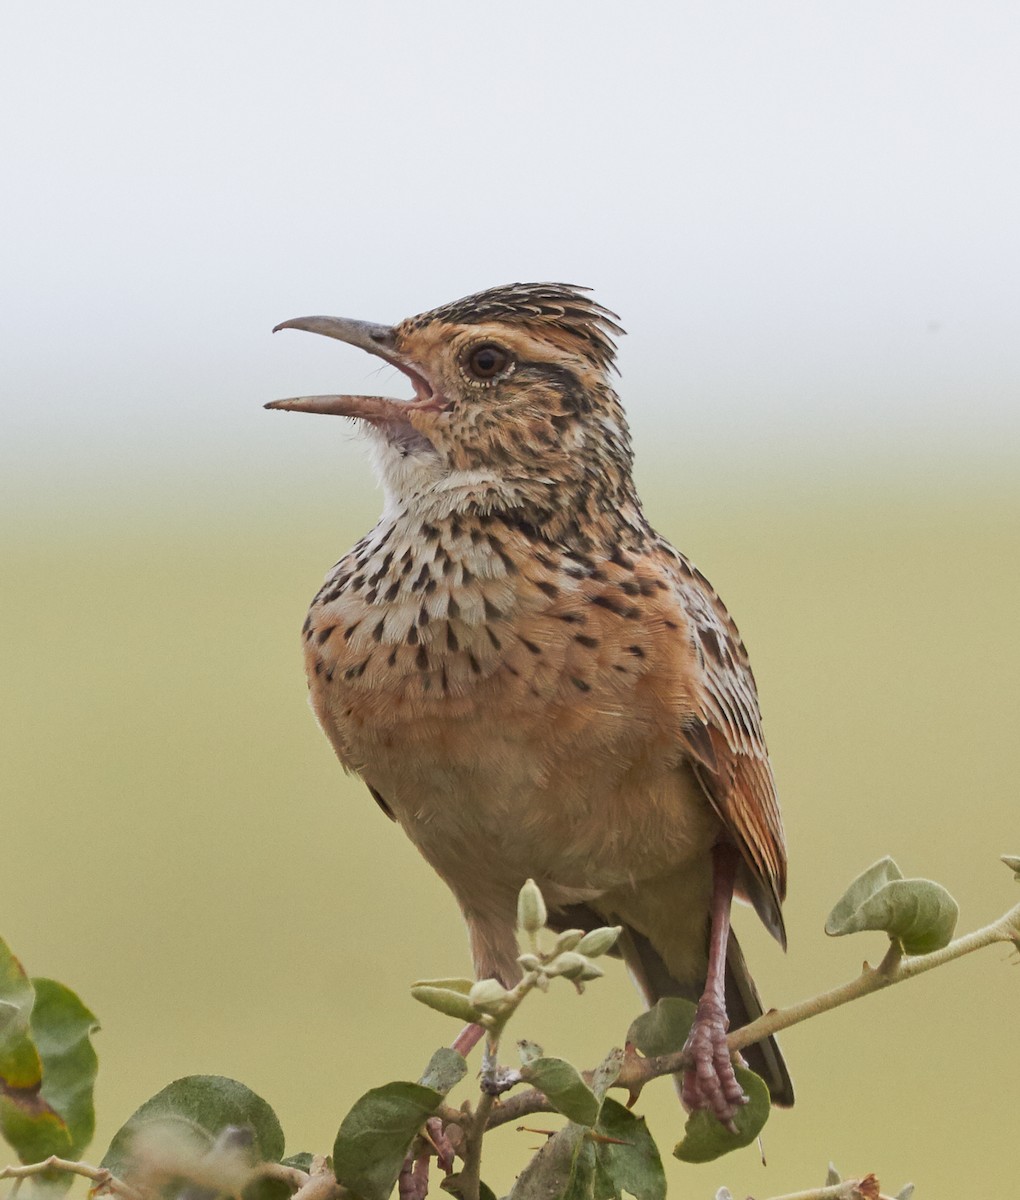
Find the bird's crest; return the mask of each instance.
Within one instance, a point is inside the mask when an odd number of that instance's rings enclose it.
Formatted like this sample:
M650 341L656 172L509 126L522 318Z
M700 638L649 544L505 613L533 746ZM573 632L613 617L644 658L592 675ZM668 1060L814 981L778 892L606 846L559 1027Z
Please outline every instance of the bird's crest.
M615 337L626 333L619 324L617 315L591 299L586 288L567 284L547 283L518 283L495 287L463 298L408 319L401 325L404 330L416 330L434 322L447 322L453 324L481 324L491 322L505 322L530 326L537 330L553 327L580 341L582 350L603 370L614 366L616 347Z

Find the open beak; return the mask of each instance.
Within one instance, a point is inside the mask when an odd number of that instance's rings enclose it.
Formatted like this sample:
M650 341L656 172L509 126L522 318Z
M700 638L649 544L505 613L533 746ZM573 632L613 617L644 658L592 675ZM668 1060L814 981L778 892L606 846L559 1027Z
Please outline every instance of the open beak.
M309 396L278 400L266 404L264 408L345 416L362 419L380 427L392 424L408 425L409 410L437 408L432 387L421 373L402 359L396 349L396 330L391 327L362 321L326 316L308 316L285 321L274 328L273 333L283 329L299 329L328 336L365 350L395 367L410 379L415 391L415 400L403 401L378 396L350 395Z

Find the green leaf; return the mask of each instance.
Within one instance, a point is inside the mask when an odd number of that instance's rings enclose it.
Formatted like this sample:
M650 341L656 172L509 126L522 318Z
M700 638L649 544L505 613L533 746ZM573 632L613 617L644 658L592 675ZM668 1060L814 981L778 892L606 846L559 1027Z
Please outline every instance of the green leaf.
M613 1100L606 1100L597 1126L593 1130L571 1123L548 1140L518 1178L507 1200L623 1200L625 1194L638 1200L665 1200L666 1180L660 1156L644 1120Z
M249 1127L254 1134L253 1159L257 1161L280 1161L284 1151L284 1136L277 1117L267 1102L238 1081L219 1076L193 1075L174 1081L139 1107L115 1136L101 1164L124 1180L140 1169L135 1144L141 1133L147 1141L165 1135L168 1149L180 1152L184 1160L196 1158L211 1148L217 1136L228 1126Z
M460 1198L463 1194L461 1183L461 1173L458 1172L445 1177L440 1183L440 1190ZM483 1181L479 1181L479 1200L498 1200L492 1190Z
M463 1056L450 1047L441 1047L432 1056L419 1082L421 1086L435 1090L445 1096L467 1073L468 1066Z
M667 997L659 1000L653 1007L634 1020L627 1034L627 1041L635 1046L646 1056L656 1056L683 1050L696 1014L696 1005L688 1000L672 997Z
M540 1057L520 1068L522 1078L543 1092L555 1109L576 1123L589 1126L594 1125L598 1117L600 1104L598 1099L575 1068L564 1060L552 1057Z
M42 1097L63 1120L69 1132L71 1156L77 1158L92 1139L95 1125L94 1086L98 1068L97 1056L89 1036L99 1028L96 1018L75 993L58 982L46 979L34 979L35 1001L30 1020L31 1032L42 1062Z
M672 1151L676 1158L689 1163L705 1163L749 1144L754 1141L767 1121L771 1106L769 1090L762 1079L747 1069L736 1067L735 1074L750 1102L738 1108L734 1120L737 1130L735 1134L726 1129L712 1113L702 1110L691 1114L686 1123L684 1136Z
M828 1168L825 1183L826 1186L831 1186L842 1182L841 1176L834 1164L830 1162Z
M18 960L0 938L0 1133L24 1163L37 1162L53 1154L68 1157L72 1149L72 1137L66 1123L42 1094L43 1080L43 1065L32 1034L32 1015L36 1000L36 992Z
M413 998L440 1013L470 1023L478 1023L483 1015L471 1004L466 995L453 989L427 984L412 985L411 994Z
M824 931L831 936L840 936L864 930L880 930L900 942L905 952L912 955L926 954L945 947L952 938L959 912L957 903L943 886L925 879L904 879L896 863L887 857L874 864L854 881L829 915Z
M334 1170L337 1180L356 1194L360 1200L387 1200L396 1182L407 1152L426 1119L433 1114L442 1102L444 1096L439 1091L410 1082L394 1082L369 1091L358 1100L344 1119L337 1135L333 1153Z
M1020 883L1020 856L1003 855L1000 860L1010 869L1014 871L1016 881Z
M614 1141L600 1142L596 1136L594 1145L599 1175L611 1184L614 1190L604 1193L597 1191L597 1200L622 1200L623 1191L640 1200L664 1200L666 1193L666 1178L660 1155L643 1117L637 1116L612 1099L604 1101L596 1133Z
M414 981L413 987L433 987L456 992L466 996L470 992L476 981L461 977L453 977L449 978L430 979Z
M595 1200L596 1166L595 1148L584 1127L571 1123L548 1139L521 1172L506 1200L583 1200Z
M606 1093L618 1077L624 1061L624 1050L617 1048L610 1050L605 1059L592 1072L591 1088L600 1103L604 1100Z
M35 998L35 992L21 964L4 941L0 939L0 1052L0 1080L7 1089L37 1089L41 1080L41 1063L35 1046L30 1035L30 1017Z
M310 1152L299 1152L287 1156L281 1160L281 1165L290 1167L309 1173L315 1156Z

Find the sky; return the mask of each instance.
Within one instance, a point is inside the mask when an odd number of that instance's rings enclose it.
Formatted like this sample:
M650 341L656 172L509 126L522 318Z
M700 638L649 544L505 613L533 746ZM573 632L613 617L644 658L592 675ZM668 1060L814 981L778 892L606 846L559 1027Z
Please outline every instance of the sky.
M269 336L274 323L318 311L389 322L494 284L545 278L589 285L630 331L621 348L621 386L642 452L675 463L729 464L768 459L871 462L960 456L1011 465L1020 449L1020 13L1011 2L644 3L472 4L234 3L56 3L9 9L0 56L4 231L0 255L0 398L4 408L0 468L25 499L69 481L171 473L257 475L268 464L326 464L344 453L339 430L261 412L264 400L305 392L400 388L400 378L351 349L299 335Z

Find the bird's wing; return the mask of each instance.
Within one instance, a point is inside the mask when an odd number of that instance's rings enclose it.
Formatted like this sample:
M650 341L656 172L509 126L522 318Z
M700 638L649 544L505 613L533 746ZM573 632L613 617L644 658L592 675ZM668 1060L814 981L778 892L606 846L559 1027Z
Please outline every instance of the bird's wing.
M739 848L745 864L739 881L768 929L785 947L786 937L780 908L786 892L786 857L785 842L775 785L763 732L755 682L744 646L732 618L707 580L677 552L668 547L677 569L672 573L700 670L695 683L701 712L680 731L700 783Z

